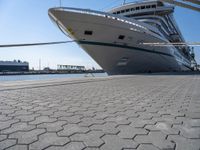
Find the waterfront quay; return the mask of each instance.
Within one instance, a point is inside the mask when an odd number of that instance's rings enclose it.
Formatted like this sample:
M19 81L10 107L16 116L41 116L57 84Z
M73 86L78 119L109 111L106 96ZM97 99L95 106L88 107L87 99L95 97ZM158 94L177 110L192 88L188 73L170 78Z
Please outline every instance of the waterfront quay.
M79 74L94 73L105 73L104 70L29 70L31 71L22 72L24 71L14 72L1 72L0 70L0 76L13 75L43 75L58 74Z
M183 74L181 75L147 74L145 75L115 76L92 78L68 79L57 79L46 81L30 81L6 82L0 83L0 149L19 150L41 150L45 149L50 150L131 150L200 150L200 75L195 75Z

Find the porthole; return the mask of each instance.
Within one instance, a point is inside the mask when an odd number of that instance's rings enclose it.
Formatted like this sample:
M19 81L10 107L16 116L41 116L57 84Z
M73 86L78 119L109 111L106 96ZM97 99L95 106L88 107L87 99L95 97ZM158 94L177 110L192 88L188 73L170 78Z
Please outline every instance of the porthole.
M119 35L118 39L122 40L126 37L124 35Z
M86 30L84 34L87 35L92 35L93 33L93 31Z

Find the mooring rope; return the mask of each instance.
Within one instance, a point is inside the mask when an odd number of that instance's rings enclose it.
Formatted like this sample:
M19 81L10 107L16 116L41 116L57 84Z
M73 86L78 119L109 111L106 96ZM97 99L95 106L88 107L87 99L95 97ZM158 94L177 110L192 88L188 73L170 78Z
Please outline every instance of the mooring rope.
M4 48L15 47L20 47L35 46L50 45L62 44L75 42L75 40L70 40L72 41L62 41L50 42L36 43L30 43L16 44L12 44L0 45L0 48Z
M23 47L34 46L38 46L53 45L63 44L77 42L76 40L71 40L69 41L63 41L49 42L35 43L31 43L15 44L10 44L0 45L0 48L18 47ZM196 47L200 46L200 42L187 43L181 42L179 43L140 43L137 45L141 45L156 46L154 47L159 46L161 47L164 46L162 47L167 46L179 46L186 47L191 46Z

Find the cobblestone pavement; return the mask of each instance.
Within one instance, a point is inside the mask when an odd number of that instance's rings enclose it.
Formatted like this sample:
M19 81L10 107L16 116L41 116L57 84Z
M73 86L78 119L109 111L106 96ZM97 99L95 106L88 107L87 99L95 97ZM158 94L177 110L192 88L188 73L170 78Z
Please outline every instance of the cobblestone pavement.
M54 82L30 82L0 83L0 149L17 150L39 150L43 149L52 150L144 150L200 150L200 75L137 75L133 76L121 76L92 79L68 80L54 80Z

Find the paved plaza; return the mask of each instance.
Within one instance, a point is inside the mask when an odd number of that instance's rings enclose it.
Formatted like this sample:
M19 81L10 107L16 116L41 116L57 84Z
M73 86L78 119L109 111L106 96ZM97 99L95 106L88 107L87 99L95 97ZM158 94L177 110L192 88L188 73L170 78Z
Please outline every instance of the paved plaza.
M0 150L41 150L45 149L50 150L143 150L200 150L200 75L132 75L130 76L120 76L96 78L72 79L56 79L49 81L30 81L6 82L0 83Z

